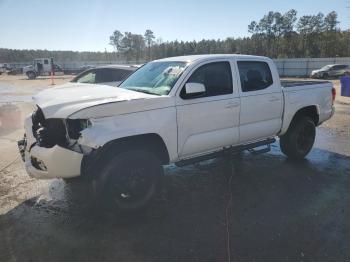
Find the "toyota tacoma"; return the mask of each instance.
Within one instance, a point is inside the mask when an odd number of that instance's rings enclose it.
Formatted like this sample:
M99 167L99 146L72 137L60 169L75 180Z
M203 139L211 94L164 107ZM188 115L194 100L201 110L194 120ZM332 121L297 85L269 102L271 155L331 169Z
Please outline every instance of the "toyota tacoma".
M146 206L157 193L163 173L163 166L174 163L180 166L215 157L228 150L240 151L249 150L264 146L268 147L278 136L281 150L286 156L295 160L303 159L311 150L315 141L316 127L333 116L334 108L335 90L331 83L323 81L281 82L275 64L271 59L264 57L240 55L197 55L161 59L147 63L132 74L118 87L99 85L75 84L74 88L68 85L45 90L34 97L38 109L25 120L25 138L18 143L28 174L32 177L43 179L50 178L59 178L68 179L81 176L90 179L103 195L107 195L113 205L124 211L135 210Z

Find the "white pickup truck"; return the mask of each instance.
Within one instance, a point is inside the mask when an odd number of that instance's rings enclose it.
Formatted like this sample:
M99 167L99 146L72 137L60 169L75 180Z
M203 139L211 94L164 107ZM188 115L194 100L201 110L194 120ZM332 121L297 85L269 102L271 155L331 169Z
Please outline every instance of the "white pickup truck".
M228 150L240 151L269 145L275 141L275 137L280 137L280 145L283 153L292 159L302 159L310 152L315 139L315 127L333 116L334 108L335 91L331 83L318 81L281 83L275 65L271 59L264 57L237 55L200 55L161 59L146 64L126 79L119 88L101 85L75 84L73 88L68 85L45 90L34 97L38 108L25 122L25 138L19 142L19 148L29 175L36 178L62 178L67 179L79 176L91 178L99 192L110 195L113 204L123 210L132 210L145 206L153 197L157 191L163 171L163 166L172 163L183 165L215 157L221 152Z

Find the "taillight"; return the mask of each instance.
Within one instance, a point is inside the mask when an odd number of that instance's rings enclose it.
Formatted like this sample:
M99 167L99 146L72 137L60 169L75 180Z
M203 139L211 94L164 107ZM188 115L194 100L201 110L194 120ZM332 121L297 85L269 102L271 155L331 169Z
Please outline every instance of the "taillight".
M334 103L336 96L336 90L333 86L332 91L332 102L334 105Z

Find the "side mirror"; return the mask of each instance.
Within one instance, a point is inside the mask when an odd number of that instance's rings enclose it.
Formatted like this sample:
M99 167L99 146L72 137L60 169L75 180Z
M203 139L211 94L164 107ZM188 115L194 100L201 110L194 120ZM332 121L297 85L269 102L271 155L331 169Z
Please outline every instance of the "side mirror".
M205 93L206 89L204 85L200 83L186 83L185 86L186 94L198 94Z

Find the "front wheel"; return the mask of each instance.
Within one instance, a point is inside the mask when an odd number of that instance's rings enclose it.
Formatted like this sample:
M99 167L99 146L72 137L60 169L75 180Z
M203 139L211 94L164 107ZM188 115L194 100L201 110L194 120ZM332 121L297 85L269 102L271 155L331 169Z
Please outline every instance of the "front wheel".
M296 160L300 160L304 158L311 150L313 146L315 140L316 134L316 129L314 121L309 117L304 116L298 119L292 123L289 129L286 134L280 137L280 147L282 152L287 156L292 159Z
M36 73L32 71L30 71L26 73L29 80L30 79L31 80L36 78Z
M163 173L163 168L158 158L153 153L142 150L129 150L131 151L122 152L116 155L109 160L102 169L101 174L97 176L95 182L94 180L96 190L100 200L107 204L108 207L114 207L120 211L129 212L136 211L145 208L153 199L159 190Z

